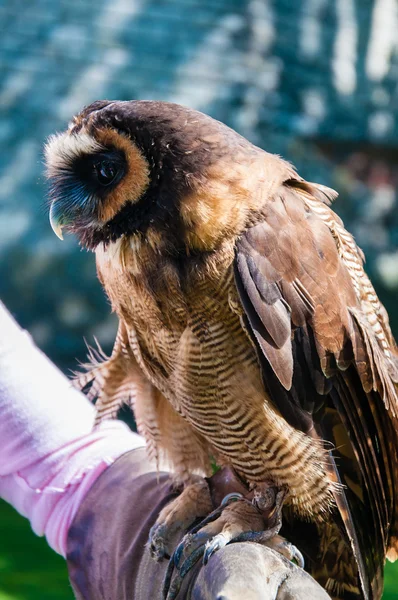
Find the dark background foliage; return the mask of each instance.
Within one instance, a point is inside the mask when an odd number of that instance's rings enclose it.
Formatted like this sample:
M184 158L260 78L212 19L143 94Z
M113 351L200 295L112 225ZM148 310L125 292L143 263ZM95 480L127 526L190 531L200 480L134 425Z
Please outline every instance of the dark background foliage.
M341 194L334 206L365 251L368 271L390 314L393 330L398 334L398 213L397 209L398 105L398 6L396 0L100 0L30 0L4 0L0 5L0 139L3 150L0 160L0 296L19 320L33 335L39 346L64 370L73 369L85 355L84 337L90 342L95 334L109 352L115 332L115 322L95 276L94 255L80 251L72 237L61 243L49 228L45 205L45 181L42 170L42 146L48 135L65 127L72 114L94 99L163 99L182 103L206 112L232 126L255 143L292 161L305 178L334 187ZM0 507L0 600L60 599L71 598L62 561L57 559L10 508L2 503ZM398 598L398 567L388 568L385 600Z

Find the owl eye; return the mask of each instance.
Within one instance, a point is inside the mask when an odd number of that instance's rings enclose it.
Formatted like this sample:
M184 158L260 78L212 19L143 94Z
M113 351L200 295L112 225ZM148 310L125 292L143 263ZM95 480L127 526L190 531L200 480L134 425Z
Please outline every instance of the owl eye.
M94 163L93 167L95 176L99 184L103 186L107 186L113 183L118 175L120 170L120 166L113 161L106 159Z

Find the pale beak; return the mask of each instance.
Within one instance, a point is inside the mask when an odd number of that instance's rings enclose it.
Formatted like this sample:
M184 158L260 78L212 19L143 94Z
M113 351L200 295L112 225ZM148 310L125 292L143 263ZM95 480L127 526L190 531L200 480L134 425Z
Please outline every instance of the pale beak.
M55 208L55 202L53 202L50 208L49 216L50 224L54 232L60 240L63 240L62 229L63 228L62 219L60 219Z

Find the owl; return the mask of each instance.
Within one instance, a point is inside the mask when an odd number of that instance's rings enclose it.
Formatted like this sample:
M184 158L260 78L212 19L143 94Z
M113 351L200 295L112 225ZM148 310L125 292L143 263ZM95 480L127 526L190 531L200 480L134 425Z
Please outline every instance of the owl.
M90 383L100 420L114 417L123 402L132 406L139 431L146 439L149 456L156 462L168 460L182 493L162 511L151 533L152 551L159 558L169 553L171 535L213 510L205 477L211 474L213 464L234 469L249 494L226 506L215 519L205 522L200 532L207 543L203 551L207 560L221 546L237 539L256 539L254 532L267 528L263 513L280 515L266 539L280 538L278 530L304 554L306 567L335 599L379 599L382 593L384 560L397 557L397 392L398 370L397 351L385 311L363 269L363 254L330 206L336 194L332 189L303 180L289 163L257 147L220 122L198 112L175 104L149 101L108 102L98 100L74 117L67 131L50 138L46 147L51 227L62 238L62 231L73 232L83 247L95 253L98 276L120 322L112 355L94 360L88 372L80 377L81 386Z

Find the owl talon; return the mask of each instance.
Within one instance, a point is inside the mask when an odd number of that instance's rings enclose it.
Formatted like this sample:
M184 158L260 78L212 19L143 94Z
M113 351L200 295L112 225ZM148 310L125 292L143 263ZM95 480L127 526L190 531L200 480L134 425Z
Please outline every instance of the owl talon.
M300 568L305 569L305 561L303 556L299 549L281 536L275 535L267 540L263 540L263 544L267 546L273 550L281 554L286 558L291 561L296 563Z
M206 542L205 547L203 558L203 564L206 565L213 554L222 548L226 546L229 542L228 538L221 533Z
M148 543L149 545L151 557L158 562L164 559L170 559L165 542L166 536L166 527L162 524L155 524L150 530Z
M305 562L304 558L302 554L297 547L293 545L288 543L291 547L292 545L293 554L292 558L289 560L295 561L298 566L303 569L305 568Z

